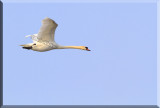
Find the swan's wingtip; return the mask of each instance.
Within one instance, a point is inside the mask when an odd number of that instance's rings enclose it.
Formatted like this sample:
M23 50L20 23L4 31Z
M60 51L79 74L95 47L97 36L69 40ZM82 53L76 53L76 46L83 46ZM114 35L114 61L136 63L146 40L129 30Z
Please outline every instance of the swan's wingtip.
M26 37L26 38L31 36L32 35L28 35L24 37Z

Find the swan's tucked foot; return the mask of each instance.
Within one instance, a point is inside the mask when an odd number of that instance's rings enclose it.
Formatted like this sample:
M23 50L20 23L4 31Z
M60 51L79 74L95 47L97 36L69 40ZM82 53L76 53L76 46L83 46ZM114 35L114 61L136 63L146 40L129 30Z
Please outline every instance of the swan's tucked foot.
M34 43L31 43L27 44L19 45L24 47L21 48L25 49L29 49L28 50L33 48L32 45L33 47Z
M21 47L24 49L28 49L28 50L32 49L32 45L31 47Z

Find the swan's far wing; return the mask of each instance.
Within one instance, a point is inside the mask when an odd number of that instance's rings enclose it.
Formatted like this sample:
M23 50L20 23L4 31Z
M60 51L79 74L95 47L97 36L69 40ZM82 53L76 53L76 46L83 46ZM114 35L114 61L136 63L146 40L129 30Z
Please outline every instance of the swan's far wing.
M31 38L35 44L38 40L38 34L34 34L32 35L28 35L24 37L31 37Z
M54 20L53 22L53 20L49 18L46 18L42 20L42 25L38 34L38 38L37 36L39 42L40 41L49 41L53 42L54 40L54 35L56 27L58 26L55 22Z

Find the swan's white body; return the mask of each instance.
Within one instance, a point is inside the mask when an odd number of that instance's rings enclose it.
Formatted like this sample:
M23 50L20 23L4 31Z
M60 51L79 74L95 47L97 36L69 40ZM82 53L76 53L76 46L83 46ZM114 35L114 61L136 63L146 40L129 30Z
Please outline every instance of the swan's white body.
M63 46L59 45L54 41L54 37L55 31L58 25L53 20L49 18L46 18L42 20L42 25L38 34L28 35L25 37L31 37L33 41L33 43L25 44L20 46L23 46L24 49L32 49L32 50L41 52L48 51L54 49L80 49L90 51L88 48L89 47L81 46Z
M32 46L32 50L41 52L48 51L54 49L59 49L61 46L56 43L57 42L51 41L46 41L38 40L38 34L34 34L32 35L28 35L25 37L31 37L33 41L33 43L27 44L26 45ZM37 45L34 45L35 44Z

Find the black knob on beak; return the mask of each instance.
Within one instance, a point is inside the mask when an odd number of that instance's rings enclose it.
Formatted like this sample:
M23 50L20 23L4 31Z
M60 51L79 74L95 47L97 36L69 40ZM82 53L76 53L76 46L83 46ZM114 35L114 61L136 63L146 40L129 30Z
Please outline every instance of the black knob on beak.
M85 47L87 51L92 51L87 48L89 47Z

